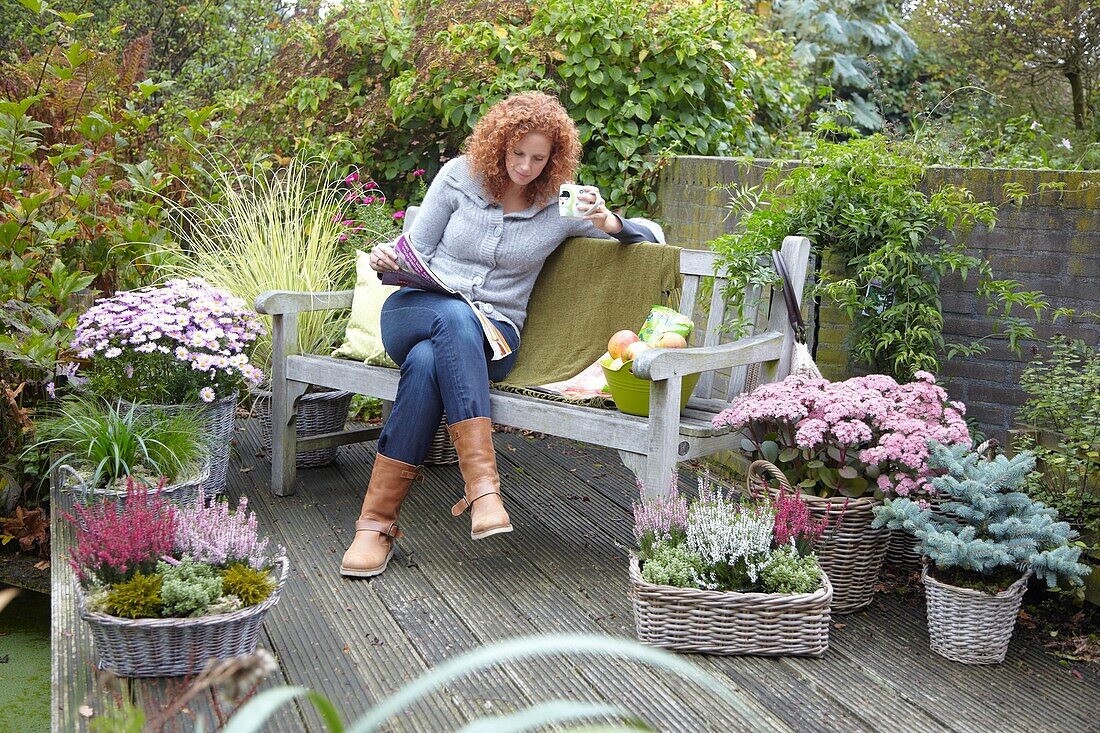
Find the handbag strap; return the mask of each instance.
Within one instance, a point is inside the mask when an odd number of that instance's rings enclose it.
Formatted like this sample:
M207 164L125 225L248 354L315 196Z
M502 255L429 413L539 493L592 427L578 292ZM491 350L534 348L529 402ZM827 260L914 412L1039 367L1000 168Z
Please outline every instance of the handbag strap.
M773 264L782 282L782 291L786 306L788 320L798 343L806 344L806 328L801 316L798 297L793 288L780 250L772 250L772 258Z

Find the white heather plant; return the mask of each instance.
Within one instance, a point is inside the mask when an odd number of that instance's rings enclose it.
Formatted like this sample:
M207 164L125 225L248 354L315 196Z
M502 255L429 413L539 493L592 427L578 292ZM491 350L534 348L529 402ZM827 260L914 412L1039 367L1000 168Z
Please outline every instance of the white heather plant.
M821 586L821 573L811 547L824 531L824 525L814 520L798 496L782 496L774 503L766 498L738 500L727 495L722 486L705 473L699 479L699 498L690 504L672 488L669 496L644 501L634 506L635 528L643 579L654 584L724 591L760 591L772 593L809 593Z

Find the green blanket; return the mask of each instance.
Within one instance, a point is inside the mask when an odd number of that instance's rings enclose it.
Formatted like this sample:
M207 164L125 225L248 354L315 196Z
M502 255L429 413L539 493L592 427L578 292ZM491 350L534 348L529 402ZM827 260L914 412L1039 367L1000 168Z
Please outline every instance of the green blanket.
M620 329L639 330L654 304L668 304L671 296L682 285L679 270L680 248L656 243L622 244L614 240L578 238L566 241L548 258L533 288L516 365L504 382L505 386L522 387L552 383L574 377L604 353L610 336Z

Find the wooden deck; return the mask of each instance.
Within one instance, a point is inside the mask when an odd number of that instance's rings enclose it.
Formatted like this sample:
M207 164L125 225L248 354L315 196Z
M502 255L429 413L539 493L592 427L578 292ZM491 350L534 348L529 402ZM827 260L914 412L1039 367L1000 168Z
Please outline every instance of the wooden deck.
M277 499L268 492L269 466L259 447L257 426L241 424L238 456L230 465L230 496L248 495L266 531L287 548L293 568L282 598L267 620L262 644L278 657L281 672L269 684L301 684L325 693L348 721L441 661L498 640L537 633L576 632L632 637L633 621L627 591L626 552L632 541L629 507L634 493L632 480L614 453L556 439L535 440L517 433L497 433L496 441L505 496L517 531L478 543L469 540L468 517L453 519L448 511L462 485L457 466L430 467L407 501L401 520L408 533L387 573L367 582L342 579L337 570L372 465L374 445L346 447L334 467L300 472L296 495ZM564 656L506 665L461 681L391 720L391 731L452 731L479 716L498 715L551 699L609 701L624 705L666 731L833 731L1071 732L1100 731L1100 680L1092 669L1070 670L1043 648L1033 632L1019 628L1005 664L984 668L954 664L929 652L920 591L882 593L868 610L834 620L830 650L822 660L686 656L728 686L741 702L736 708L717 703L692 684L632 663L588 657ZM74 615L68 568L61 556L70 534L55 522L53 577L53 731L86 730L85 713L101 714L125 696L154 711L186 687L180 679L119 684L96 674L91 666L87 635ZM273 731L324 731L311 709L287 709L268 726ZM208 696L193 702L166 730L192 731L196 716L212 722Z

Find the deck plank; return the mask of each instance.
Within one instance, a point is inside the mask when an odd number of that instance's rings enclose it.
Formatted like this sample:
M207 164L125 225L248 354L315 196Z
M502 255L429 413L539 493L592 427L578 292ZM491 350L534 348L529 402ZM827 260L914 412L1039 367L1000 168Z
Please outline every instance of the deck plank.
M266 619L263 644L275 654L281 670L263 685L301 684L325 693L348 721L431 668L463 652L518 635L557 631L633 637L633 623L625 565L632 538L630 507L636 494L632 477L613 452L558 438L539 439L519 432L500 432L495 437L504 492L517 531L476 544L468 538L468 517L453 519L448 512L462 482L456 466L428 468L425 481L415 486L401 517L408 534L386 574L368 581L341 579L336 571L373 462L373 444L345 447L336 466L299 472L298 494L276 498L269 492L270 468L259 447L258 426L247 420L238 434L239 454L231 463L229 497L248 495L265 531L291 554L291 575L280 602ZM670 731L783 731L976 733L990 731L1100 731L1094 712L1100 704L1100 680L1094 669L1083 668L1080 680L1046 650L1032 632L1019 628L1005 664L988 667L961 666L930 653L919 588L903 595L881 594L869 609L834 622L829 653L822 659L685 656L738 695L740 708L728 711L693 685L652 669L610 660L564 656L505 665L456 682L390 720L386 731L453 731L478 716L497 715L555 697L620 703ZM65 576L66 527L56 527L53 564L54 731L87 730L78 708L85 703L98 713L113 704L107 680L98 680ZM306 705L285 707L264 730L283 732L323 730L315 713ZM156 706L179 692L180 681L135 681L120 688L140 704ZM192 715L211 720L206 696L189 706ZM167 730L188 730L193 717L180 715ZM681 471L680 486L692 491L691 472Z

